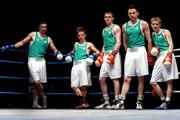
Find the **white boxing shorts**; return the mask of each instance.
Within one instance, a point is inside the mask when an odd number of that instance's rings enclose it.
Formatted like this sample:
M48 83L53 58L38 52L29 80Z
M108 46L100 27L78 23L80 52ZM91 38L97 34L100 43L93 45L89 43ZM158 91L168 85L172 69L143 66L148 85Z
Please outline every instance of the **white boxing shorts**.
M148 75L149 73L148 62L147 58L147 54L146 50L144 46L140 47L130 48L127 48L126 57L125 55L124 71L125 76L136 76L140 77L141 76Z
M43 83L47 83L47 75L46 66L46 62L45 58L35 58L32 57L28 58L28 66L30 77L29 79L30 83L34 83L32 82L40 80L42 84Z
M166 56L168 51L162 51L164 52L160 52L153 68L151 79L150 83L151 82L164 82L170 80L174 80L179 78L177 64L173 53L172 56L172 64L168 66L164 65L163 62Z
M111 64L107 63L107 59L109 55L112 51L105 51L104 54L103 58L103 62L100 69L100 73L99 77L110 77L110 79L114 79L122 77L121 76L121 57L119 52L116 54L114 64Z
M86 59L82 60L75 61L73 62L73 66L71 70L71 87L78 87L87 86L91 86L92 84L91 77L91 73L90 69L88 64L87 66Z

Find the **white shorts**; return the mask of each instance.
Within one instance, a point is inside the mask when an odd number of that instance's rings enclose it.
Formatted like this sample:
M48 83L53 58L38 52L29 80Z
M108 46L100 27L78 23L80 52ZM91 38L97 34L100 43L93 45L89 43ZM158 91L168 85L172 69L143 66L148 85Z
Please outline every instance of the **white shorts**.
M136 76L140 77L141 76L148 75L149 73L148 63L147 58L147 54L146 50L144 46L140 47L132 48L127 48L127 50L125 58L124 68L125 72L124 71L125 76Z
M35 81L40 80L42 84L43 83L47 83L47 79L46 66L46 60L43 58L28 58L28 67L30 76L29 81L31 83L33 83Z
M121 76L121 60L120 53L118 52L115 57L115 60L114 65L107 63L107 60L108 56L111 51L105 51L103 58L104 61L103 62L100 69L100 73L99 77L110 77L110 79L114 79L122 77Z
M74 61L73 66L71 72L71 87L79 87L86 86L90 86L92 85L91 78L91 72L89 66L88 64L87 66L86 59L84 60Z
M163 60L164 60L167 54L167 51L163 51L165 52L160 52L160 54L159 54L154 66L152 73L151 80L150 82L164 82L170 80L178 79L179 78L177 64L173 53L172 58L172 64L168 67L163 64Z

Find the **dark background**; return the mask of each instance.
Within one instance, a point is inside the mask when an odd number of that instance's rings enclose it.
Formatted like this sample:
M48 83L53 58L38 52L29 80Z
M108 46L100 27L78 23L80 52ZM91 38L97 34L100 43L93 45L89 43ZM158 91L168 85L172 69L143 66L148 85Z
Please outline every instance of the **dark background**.
M97 48L101 50L102 46L102 38L101 34L102 30L105 26L104 21L104 11L112 11L115 16L114 24L115 23L121 26L128 21L127 10L128 5L135 4L139 9L140 13L139 18L145 20L149 23L152 16L159 16L162 20L162 28L170 29L174 43L174 48L180 47L178 43L179 37L178 33L179 23L179 18L178 8L179 6L176 1L152 0L65 0L67 1L59 0L49 0L45 1L41 0L33 0L15 1L7 0L0 3L0 46L7 44L13 44L21 40L25 37L32 31L38 30L38 25L39 21L44 20L48 23L48 34L53 40L57 48L64 54L65 54L72 50L75 41L77 40L75 31L77 26L84 26L87 30L88 33L87 40L93 42ZM26 65L0 62L0 76L11 76L24 77L27 79L15 78L17 79L1 78L0 89L2 91L14 91L22 93L28 93L28 70ZM48 93L71 93L73 94L63 94L57 95L49 94L49 107L52 108L56 107L61 108L74 108L76 99L70 86L70 78L58 79L48 79ZM0 105L2 107L31 107L31 103L29 99L29 95L13 94L1 94ZM72 64L60 64L47 64L48 77L70 77L70 72ZM0 58L4 60L13 60L27 63L27 53L25 52L21 53L17 52L8 51L0 54ZM93 86L89 88L89 93L99 93L101 92L97 77L99 73L99 69L93 65L91 69L93 78ZM127 108L135 108L136 95L137 81L133 80L129 96L127 99ZM154 97L148 92L145 96L145 108L153 108L159 104L159 97ZM101 94L91 94L87 96L92 106L100 104ZM177 104L180 98L176 92L173 97L173 108L180 108L180 104ZM151 88L149 84L149 76L146 76L145 91L151 91ZM109 90L110 91L113 99L113 88L112 83L108 78ZM47 56L47 61L59 62L51 56ZM28 44L18 49L28 51ZM175 85L175 90L179 90L179 84L176 80ZM121 46L121 51L122 57L124 60L124 53L123 46ZM122 85L122 77L120 81ZM17 103L13 100L19 101ZM152 67L150 66L150 72ZM165 86L163 86L165 91Z
M179 16L178 9L178 5L176 1L152 0L64 0L66 1L60 0L46 0L48 1L39 0L15 1L7 0L0 3L0 13L1 17L0 22L0 35L1 45L9 43L9 44L14 43L22 39L29 33L36 30L40 20L45 20L48 24L48 34L54 41L58 49L64 52L70 51L76 39L76 35L75 31L77 26L83 26L87 28L88 32L88 40L93 42L100 50L102 46L101 32L104 25L104 11L110 11L114 12L115 16L115 21L113 21L121 26L128 20L127 12L127 8L129 4L135 4L139 8L140 12L139 18L145 20L150 23L151 17L156 16L161 17L162 21L162 27L170 30L172 34L176 49L178 46L178 38L179 40L178 31L178 24L179 26L178 17Z

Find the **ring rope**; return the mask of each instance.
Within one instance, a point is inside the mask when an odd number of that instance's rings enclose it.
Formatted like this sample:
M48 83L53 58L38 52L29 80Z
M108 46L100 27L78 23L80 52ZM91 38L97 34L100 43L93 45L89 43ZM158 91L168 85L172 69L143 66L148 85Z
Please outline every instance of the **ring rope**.
M29 90L28 92L16 92L4 91L0 91L0 94L5 94L20 95L27 95L29 94ZM0 76L0 79L10 79L27 80L28 78L29 77L24 77L8 76ZM72 95L76 95L73 93L66 92L60 93L55 92L51 93L53 92L48 92L47 95L67 95L65 96ZM14 61L6 60L0 60L0 62L5 63L21 64L28 64L25 62ZM49 80L55 80L57 79L62 80L66 80L71 78L69 77L48 77ZM9 49L5 51L12 51L16 52L27 53L27 51L23 50L13 49ZM70 63L64 62L47 62L47 64L68 64ZM89 93L89 95L100 95L103 93L99 92L92 92L94 93ZM144 91L145 94L152 94L152 91ZM174 90L173 93L180 93L180 90ZM174 52L179 51L180 51L180 48L176 48L178 49L173 49ZM136 94L136 92L130 92L132 91L128 92L128 94ZM179 58L180 56L180 55L175 55L176 58ZM98 76L92 76L92 78L98 78ZM3 53L2 49L3 50L0 46L0 49ZM53 55L52 53L50 54L49 52L48 55ZM110 94L115 94L112 92L110 92ZM180 72L177 73L180 74ZM64 56L66 56L65 54Z

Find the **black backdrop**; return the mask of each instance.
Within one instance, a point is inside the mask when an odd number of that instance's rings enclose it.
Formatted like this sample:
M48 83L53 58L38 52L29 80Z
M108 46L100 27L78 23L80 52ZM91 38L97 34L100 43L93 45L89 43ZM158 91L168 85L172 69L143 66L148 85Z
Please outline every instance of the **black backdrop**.
M178 6L177 2L173 1L155 0L64 0L66 1L58 0L45 0L47 1L39 0L33 0L15 1L7 0L0 3L0 13L1 17L0 22L0 46L4 44L8 44L14 43L24 38L28 33L32 31L37 30L37 25L40 20L46 20L48 24L48 35L50 35L59 49L64 52L70 51L76 39L75 30L77 26L85 26L88 30L88 40L94 42L98 48L101 49L102 45L101 31L104 26L104 22L103 17L105 11L113 11L115 15L115 20L114 22L122 26L122 24L128 20L127 11L127 6L130 4L134 4L138 6L140 10L140 14L139 18L146 20L150 23L150 18L154 16L160 16L162 19L163 25L162 27L169 29L172 33L173 39L175 43L175 48L179 47L178 46L178 38L179 40L178 31Z

